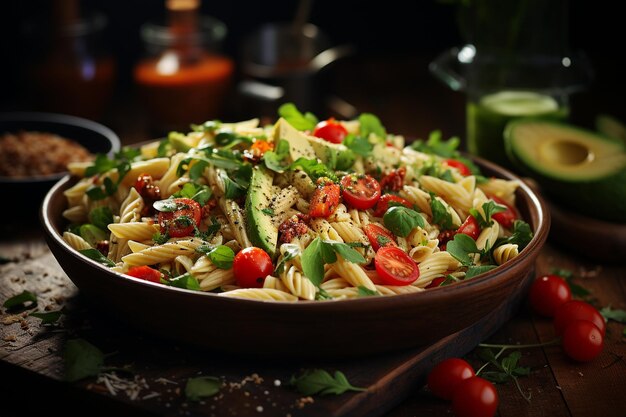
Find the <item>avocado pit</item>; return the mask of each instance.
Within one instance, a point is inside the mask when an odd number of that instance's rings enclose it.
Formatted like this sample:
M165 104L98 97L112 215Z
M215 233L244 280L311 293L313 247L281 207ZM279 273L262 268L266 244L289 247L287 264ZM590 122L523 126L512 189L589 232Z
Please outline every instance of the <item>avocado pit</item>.
M561 139L556 139L551 141L547 141L541 148L540 154L545 161L554 164L564 166L572 166L590 162L594 160L595 156L592 150L579 142L570 139L565 138Z

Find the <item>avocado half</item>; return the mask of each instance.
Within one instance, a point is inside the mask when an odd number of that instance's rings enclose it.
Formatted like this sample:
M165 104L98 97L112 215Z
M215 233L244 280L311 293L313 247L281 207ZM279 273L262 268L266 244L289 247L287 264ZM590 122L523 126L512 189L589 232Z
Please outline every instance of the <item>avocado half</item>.
M626 149L624 143L587 130L554 122L528 119L515 121L508 124L504 132L506 152L509 158L522 172L538 181L542 188L556 203L594 218L621 223L626 222Z

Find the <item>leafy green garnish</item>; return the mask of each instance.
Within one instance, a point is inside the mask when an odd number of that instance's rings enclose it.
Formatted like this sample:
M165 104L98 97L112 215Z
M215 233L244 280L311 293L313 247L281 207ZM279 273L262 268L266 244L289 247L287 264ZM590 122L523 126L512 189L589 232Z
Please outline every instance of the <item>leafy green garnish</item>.
M551 271L552 274L557 275L565 279L568 284L573 295L580 298L584 298L592 294L591 292L585 288L579 285L574 282L574 275L572 271L566 269L558 268L552 268Z
M117 164L115 160L110 159L104 154L98 154L95 159L93 165L88 166L85 170L85 176L91 176L105 173L115 168Z
M283 172L288 168L288 164L284 164L283 162L289 155L289 142L284 139L280 139L276 145L275 150L271 151L266 151L263 155L263 160L266 167L271 170L275 172Z
M304 395L311 395L318 394L322 395L333 394L338 395L348 391L365 391L365 388L356 387L350 384L345 375L341 371L336 371L333 376L325 370L319 369L314 369L305 371L298 376L294 375L292 376L289 384L295 387L297 391Z
M203 398L212 396L218 393L222 387L222 383L219 378L208 376L200 376L202 377L189 378L186 383L185 390L185 394L186 398L192 401L199 401Z
M457 149L460 143L460 139L457 137L453 137L446 141L442 140L442 133L440 130L436 130L431 132L427 141L421 140L422 139L417 140L411 144L411 148L417 151L429 154L436 155L446 158L454 158L459 155Z
M229 247L225 245L220 245L216 247L212 247L207 245L202 245L196 249L196 251L202 253L208 257L215 266L221 269L231 269L235 255L233 250Z
M343 144L355 153L365 157L370 156L373 149L373 145L369 142L368 138L364 136L359 136L350 134L345 137Z
M113 222L113 215L112 211L109 207L105 206L101 206L92 209L89 214L89 219L90 223L102 230L107 230L107 226Z
M96 376L101 371L104 360L104 354L95 346L83 339L70 339L65 344L63 352L65 375L64 379L70 382L74 382L92 376Z
M474 264L474 255L477 254L482 255L482 252L477 248L476 243L470 236L462 233L457 233L452 240L447 243L446 249L451 255L465 266L470 266Z
M530 394L525 394L520 385L518 379L521 376L528 376L530 373L530 369L518 365L521 355L520 351L514 351L500 361L498 359L491 349L481 349L478 353L481 358L486 361L497 369L496 371L492 371L482 372L480 375L484 378L494 383L504 383L510 380L514 381L519 391L526 400L530 401Z
M409 235L414 228L419 227L424 227L425 224L422 216L414 210L408 208L403 206L391 206L386 212L383 217L384 225L393 233L398 236L405 237Z
M279 107L278 112L279 116L283 118L291 125L296 129L301 131L308 130L313 130L319 121L317 117L313 114L309 112L302 114L293 103L285 103Z
M105 266L110 267L114 267L115 263L106 257L99 251L93 248L79 250L80 253L93 260Z
M34 312L28 315L30 316L41 319L41 324L44 325L56 323L60 318L63 314L62 309L57 311L43 312Z
M214 132L221 127L222 123L218 120L209 120L211 121L207 121L200 125L192 124L190 126L193 131L200 132L205 132L212 133Z
M435 198L434 194L431 194L430 205L432 213L432 222L440 226L440 230L451 230L455 228L453 223L451 214L448 211L443 203L436 198Z
M470 214L476 219L480 227L483 228L489 227L493 224L492 215L501 212L508 210L505 206L500 205L491 200L490 200L482 204L482 207L485 215L483 216L477 209L473 208L469 209Z
M324 264L334 263L337 259L336 254L341 255L346 261L356 263L364 263L365 259L360 253L345 243L321 240L319 237L312 241L302 253L301 259L303 271L305 275L314 285L318 286L322 283L324 276Z
M380 295L377 291L371 290L363 286L358 286L358 297L363 297L376 296Z
M363 113L359 116L360 130L360 135L366 138L372 133L376 136L383 141L386 139L387 135L386 131L379 118L371 113Z
M190 182L184 184L182 188L176 193L172 195L177 198L188 198L192 199L197 202L200 206L204 206L212 196L212 192L209 186Z
M124 178L131 168L130 162L138 156L139 150L125 149L115 154L115 158L111 161L106 155L98 154L93 164L85 169L85 176L91 176L103 174L115 168L119 174L116 182L107 177L103 179L103 186L93 185L86 190L87 196L92 200L101 200L115 193Z
M506 238L498 239L495 246L499 246L505 243L517 244L520 251L526 247L531 240L533 236L532 230L529 225L525 222L521 220L515 220L513 227L513 232L510 236Z
M467 271L465 275L465 279L469 279L489 271L497 267L496 265L481 265L479 266L469 266Z
M626 323L626 310L618 309L612 309L610 305L601 309L600 312L606 320L611 320L622 323Z
M301 157L291 164L290 169L301 169L315 182L322 177L328 178L335 183L338 182L338 178L334 172L330 169L323 162L319 162L315 159L309 159Z
M152 239L156 244L161 245L166 243L170 238L169 234L167 233L162 234L161 232L157 231L152 237Z
M174 287L192 290L200 290L199 283L195 277L189 273L185 273L185 274L172 278L168 281L169 285Z
M165 157L169 156L172 151L173 153L173 148L168 139L167 138L161 140L157 148L157 157Z
M279 263L276 265L275 272L276 275L280 275L283 271L285 263L290 260L293 259L301 254L301 251L299 246L295 244L282 244L281 247L281 251L283 254L283 256Z
M265 208L260 211L267 215L272 216L274 215L274 210L271 208Z
M226 148L231 148L240 143L245 143L252 144L252 138L245 136L239 135L233 132L225 131L221 131L223 132L218 133L215 137L216 144L223 148L228 149Z
M103 230L99 228L92 224L82 224L79 229L79 234L86 242L95 247L98 243L102 241L107 240L110 235Z
M8 310L12 310L22 308L22 309L29 308L33 308L37 306L37 296L33 293L29 291L24 290L23 292L12 297L11 297L4 301L3 306L5 308Z

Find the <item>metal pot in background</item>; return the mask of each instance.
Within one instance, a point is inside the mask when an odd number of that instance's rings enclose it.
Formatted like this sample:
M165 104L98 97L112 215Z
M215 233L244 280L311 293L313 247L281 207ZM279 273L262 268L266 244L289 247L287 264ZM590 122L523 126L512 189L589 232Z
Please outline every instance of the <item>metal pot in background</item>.
M290 24L271 23L261 27L243 40L241 51L241 65L242 79L238 86L241 100L241 112L243 117L264 116L275 116L279 105L286 102L293 102L302 110L311 111L320 115L328 114L327 102L329 98L324 75L325 70L334 63L354 53L354 48L350 45L333 46L329 38L316 26L312 24L297 26ZM344 102L348 109L339 113L351 112L350 106Z

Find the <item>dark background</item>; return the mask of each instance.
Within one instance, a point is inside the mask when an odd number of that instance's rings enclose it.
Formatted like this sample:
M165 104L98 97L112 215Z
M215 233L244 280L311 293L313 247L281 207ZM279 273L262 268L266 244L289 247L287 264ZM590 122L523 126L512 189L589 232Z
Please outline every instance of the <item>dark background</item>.
M446 48L464 43L456 21L456 6L432 0L415 2L392 0L378 2L317 0L313 4L310 21L328 33L335 43L350 43L358 47L356 55L334 71L332 89L360 110L382 113L381 118L393 113L390 129L403 133L423 134L433 128L441 127L450 134L463 134L464 94L452 92L428 73L427 64ZM623 49L623 16L612 2L605 0L591 2L556 0L547 0L560 2L569 25L565 34L572 49L585 51L594 68L596 77L586 90L572 98L572 117L577 124L591 126L596 113L608 113L626 121L625 88L620 62ZM136 137L146 130L142 127L129 129L129 121L119 117L119 109L137 105L132 80L132 66L143 53L138 26L149 20L157 20L164 17L164 2L152 0L114 1L91 0L80 3L86 8L104 12L108 16L107 45L117 59L118 75L115 90L115 98L100 121ZM23 0L6 7L2 15L1 52L0 110L30 110L38 108L37 101L22 95L24 86L19 80L29 55L38 52L27 48L20 34L21 23L34 16L49 16L50 1ZM223 52L237 60L242 38L265 22L289 21L295 14L297 2L241 1L205 2L201 10L227 23L229 31ZM413 126L415 113L425 114L423 126Z

